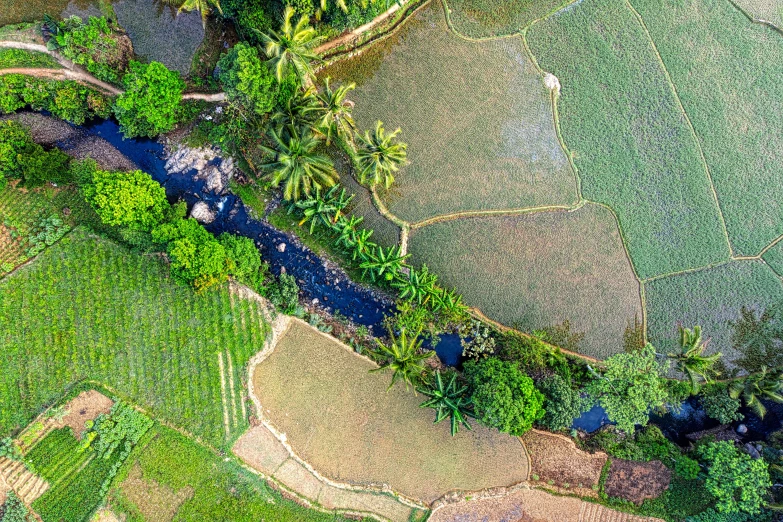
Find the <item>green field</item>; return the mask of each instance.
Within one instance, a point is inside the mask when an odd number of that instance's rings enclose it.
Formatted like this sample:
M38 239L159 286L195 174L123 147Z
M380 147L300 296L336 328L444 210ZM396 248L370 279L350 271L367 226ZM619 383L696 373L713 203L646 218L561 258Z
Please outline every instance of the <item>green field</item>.
M762 258L778 276L783 277L783 242L779 242L766 251Z
M439 215L462 211L574 204L577 200L575 179L556 136L549 94L541 77L525 54L521 37L477 43L464 40L448 31L441 6L434 2L412 17L401 30L363 54L337 63L319 74L357 82L358 88L348 97L355 102L354 116L360 128L369 130L379 118L390 131L400 126L402 140L408 143L409 164L396 175L396 184L383 197L392 212L404 220L414 222Z
M222 289L200 295L170 279L168 268L155 257L135 255L122 247L78 229L29 264L0 282L0 342L4 356L0 362L0 436L26 425L45 404L57 398L70 383L85 378L101 381L160 417L195 434L213 445L224 446L248 427L241 391L245 363L262 345L266 329L256 303L238 300ZM224 410L221 389L220 353L223 358L227 388L226 408L227 430L224 426Z
M127 517L127 522L156 521L167 522L173 519L179 522L221 521L244 522L270 521L281 522L334 522L347 520L342 517L310 510L283 498L258 477L232 461L224 459L165 426L155 426L148 443L134 452L109 492L108 505L115 514Z
M632 0L648 27L697 132L714 181L735 253L739 255L756 255L768 244L783 233L783 184L780 177L783 160L783 87L780 68L769 65L783 63L783 35L767 27L752 23L726 0Z
M448 0L447 4L450 9L450 18L454 29L464 35L475 38L512 34L521 30L535 20L544 16L572 2L574 0Z
M735 4L744 10L747 14L755 19L769 22L779 29L783 29L783 0L734 0Z
M729 250L719 213L696 142L669 82L641 25L624 3L618 0L586 0L532 26L528 32L528 42L541 67L558 77L562 85L558 108L563 136L567 146L574 152L582 183L583 196L607 204L616 211L637 273L644 279L662 274L701 266L729 258Z
M648 338L662 352L671 351L676 345L678 322L687 327L701 324L704 337L712 339L708 346L710 352L723 352L726 364L743 355L733 348L731 337L733 330L729 322L739 319L739 311L744 306L758 311L783 300L783 286L780 279L762 261L733 261L718 267L653 281L645 285L646 300L648 311Z
M468 305L477 307L494 320L529 331L570 321L575 331L586 333L579 349L585 354L600 358L622 351L623 332L628 323L642 317L639 287L625 253L615 220L610 211L597 205L589 204L575 212L553 212L514 217L474 218L436 224L417 230L411 235L410 248L415 263L426 263L440 278L441 284L459 289Z
M294 321L278 342L274 350L254 371L254 389L267 417L275 428L284 433L294 452L321 474L335 481L357 485L386 484L394 491L429 504L446 493L455 490L471 491L498 486L507 486L525 480L529 468L523 446L518 439L473 423L473 431L462 430L453 438L447 422L434 425L434 411L418 408L423 398L399 384L389 389L390 374L369 373L376 365L302 322Z

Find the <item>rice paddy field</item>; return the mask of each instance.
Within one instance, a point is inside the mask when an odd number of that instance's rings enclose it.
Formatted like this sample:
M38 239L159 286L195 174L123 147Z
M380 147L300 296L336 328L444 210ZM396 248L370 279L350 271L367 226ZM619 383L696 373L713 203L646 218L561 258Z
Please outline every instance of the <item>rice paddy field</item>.
M783 29L783 1L779 0L735 0L735 3L754 19L770 23L779 29Z
M622 350L623 332L628 324L642 318L640 289L624 249L615 219L609 209L593 204L588 204L576 211L538 213L515 217L488 217L457 220L428 226L412 233L409 246L415 260L425 264L440 277L441 284L460 289L469 305L477 307L490 317L528 332L569 321L575 331L585 333L580 352L600 359Z
M404 220L414 222L453 212L576 204L577 199L575 178L556 135L549 92L537 70L526 55L522 39L518 37L484 42L465 41L448 30L441 4L433 2L414 15L402 29L365 53L339 62L321 72L319 76L354 81L359 85L350 97L355 103L354 116L360 128L371 129L377 120L383 121L388 132L400 126L402 139L407 142L410 164L401 169L391 190L382 196L391 211Z
M418 408L423 398L399 384L389 389L390 374L370 372L376 365L303 322L294 320L275 346L274 351L253 370L254 390L267 418L277 430L284 433L294 452L321 474L335 481L359 485L386 484L396 492L429 503L453 489L471 491L496 486L507 486L527 479L528 464L522 444L517 438L474 424L472 431L462 430L453 438L448 423L433 424L434 411Z
M228 444L249 426L242 391L245 366L250 356L261 349L267 328L256 303L238 299L222 289L200 295L170 279L168 268L154 256L142 256L78 228L34 260L0 281L0 342L4 355L0 361L0 436L4 436L27 424L47 404L58 398L67 386L83 378L100 381L161 419L173 423L218 448Z
M453 28L458 32L466 36L474 38L483 38L516 33L528 26L534 21L551 13L568 4L574 0L448 0L449 16Z

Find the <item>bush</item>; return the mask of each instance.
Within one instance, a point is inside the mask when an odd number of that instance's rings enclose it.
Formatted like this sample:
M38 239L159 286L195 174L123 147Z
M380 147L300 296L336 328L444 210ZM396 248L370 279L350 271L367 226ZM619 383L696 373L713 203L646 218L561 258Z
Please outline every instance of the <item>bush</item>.
M249 109L258 114L264 114L272 110L276 99L277 83L273 73L261 59L257 48L240 42L221 58L217 65L220 71L220 79L228 96L232 99L238 101Z
M118 82L120 73L125 69L131 53L130 45L121 45L115 32L116 28L109 23L106 18L91 16L86 24L79 17L73 17L60 24L61 32L54 38L61 54L75 63L83 66L92 74L102 80L109 82Z
M262 262L259 252L252 239L245 237L227 233L223 233L219 238L219 242L225 249L227 257L229 261L229 273L239 281L249 286L260 293L266 293L265 282L268 270L268 266Z
M83 187L85 198L92 206L104 224L115 226L122 226L137 230L144 230L149 231L163 220L165 210L168 206L164 189L148 174L138 170L130 172L109 172L101 170L97 170L93 172L91 181Z
M686 456L680 456L675 462L674 471L678 476L686 480L693 480L697 478L701 470L699 463L695 460Z
M707 477L705 481L706 488L717 500L714 508L720 513L735 513L742 512L752 515L759 514L764 503L768 488L772 486L767 463L762 459L753 459L747 454L738 450L732 441L712 442L698 448L696 452L701 461L707 466Z
M126 91L119 96L115 104L115 114L126 137L134 137L139 136L152 137L171 130L175 126L185 84L180 78L178 73L167 69L163 64L156 62L145 64L132 61L123 82Z
M535 387L531 378L524 374L513 364L494 358L477 361L467 361L464 366L464 372L471 389L472 399L478 419L482 424L519 437L530 429L533 423L542 418L545 413L543 409L544 396Z
M527 374L545 376L554 373L558 374L567 382L571 381L571 370L567 358L557 349L548 345L535 337L526 337L513 333L505 333L500 340L499 354L501 359L515 363L521 371Z
M277 280L270 288L267 296L277 309L285 313L293 313L299 302L299 288L294 277L289 274L281 274Z
M0 121L0 188L5 186L8 178L17 178L21 176L19 165L17 159L19 154L32 144L32 140L29 134L22 126L15 122L6 120L7 121Z
M554 375L544 379L540 382L538 387L545 397L545 404L544 402L545 414L541 419L540 424L553 431L558 431L570 427L574 419L581 414L583 402L580 397L578 392L570 387L566 381L558 375Z
M0 76L0 112L11 113L29 105L33 110L46 110L58 117L79 125L83 124L86 120L95 116L105 118L110 115L110 104L107 97L76 82L68 80L60 81L39 79L24 75L9 74Z
M275 28L272 20L269 16L264 8L266 4L265 0L223 0L221 3L224 17L233 19L238 30L243 38L252 44L261 44L261 39L258 32L267 32L271 29Z
M741 406L741 402L739 398L731 398L726 387L717 387L701 397L701 403L705 410L707 416L718 421L722 424L726 424L744 419L744 415L738 411Z
M19 498L15 492L13 490L9 491L6 499L2 506L0 506L0 522L29 522L34 520L27 508Z
M4 186L8 178L21 178L25 186L32 187L40 185L47 181L52 181L62 183L69 179L69 157L58 149L47 151L41 146L33 142L32 138L27 130L17 123L12 121L2 121L0 125L0 186Z

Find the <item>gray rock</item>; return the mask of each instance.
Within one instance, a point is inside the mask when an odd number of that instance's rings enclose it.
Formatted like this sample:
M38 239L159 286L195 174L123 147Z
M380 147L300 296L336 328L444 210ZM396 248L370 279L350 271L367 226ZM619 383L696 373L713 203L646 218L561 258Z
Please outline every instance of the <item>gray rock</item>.
M276 248L280 253L285 252L286 247L286 243L279 243Z
M749 443L745 443L744 447L746 451L753 459L757 459L761 458L761 454L760 453L753 444Z
M223 173L215 165L209 165L202 171L201 175L206 178L205 190L220 195L225 191L225 185L227 180L224 177Z
M742 435L747 433L748 432L748 428L747 427L745 424L740 424L736 429L736 431L737 433Z
M212 209L210 209L207 203L203 201L198 201L200 202L195 203L190 212L190 216L200 222L200 223L207 224L211 223L215 220L216 214Z

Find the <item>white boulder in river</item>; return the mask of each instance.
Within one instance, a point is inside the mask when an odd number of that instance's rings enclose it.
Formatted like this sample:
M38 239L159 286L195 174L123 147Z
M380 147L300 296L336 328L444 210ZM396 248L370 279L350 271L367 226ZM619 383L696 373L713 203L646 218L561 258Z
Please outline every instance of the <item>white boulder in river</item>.
M213 222L216 217L216 213L209 206L205 201L199 201L195 203L190 212L190 217L194 218L199 222L203 224L208 224Z

